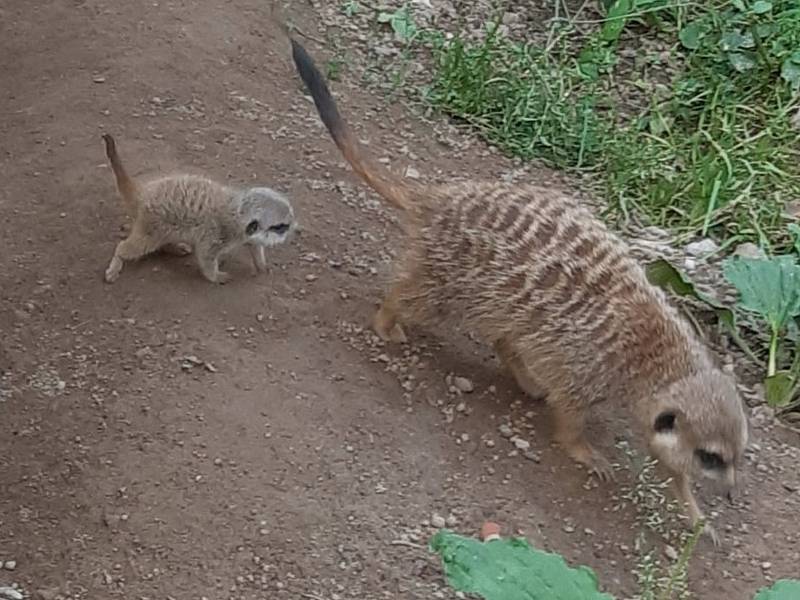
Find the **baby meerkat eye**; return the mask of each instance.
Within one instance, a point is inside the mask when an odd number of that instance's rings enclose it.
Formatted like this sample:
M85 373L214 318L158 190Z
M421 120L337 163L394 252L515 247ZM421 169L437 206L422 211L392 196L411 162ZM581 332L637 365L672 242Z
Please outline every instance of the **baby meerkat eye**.
M258 220L253 220L248 223L245 230L247 235L252 235L257 231L259 227L259 223Z
M289 224L283 223L279 223L281 224L274 225L270 227L269 226L269 231L271 231L280 234L284 234L289 228Z
M720 470L724 467L725 463L721 456L717 453L700 449L695 450L695 454L700 461L703 468L707 470Z

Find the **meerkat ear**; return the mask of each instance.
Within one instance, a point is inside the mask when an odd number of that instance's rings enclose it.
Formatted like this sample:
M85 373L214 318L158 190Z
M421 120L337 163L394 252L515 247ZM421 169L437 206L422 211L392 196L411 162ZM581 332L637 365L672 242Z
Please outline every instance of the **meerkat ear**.
M671 410L664 410L658 414L658 415L655 419L653 427L655 432L660 433L667 433L673 431L675 428L678 417L677 411Z
M246 235L253 235L257 231L259 227L259 223L258 220L252 220L247 224L246 229L245 231Z

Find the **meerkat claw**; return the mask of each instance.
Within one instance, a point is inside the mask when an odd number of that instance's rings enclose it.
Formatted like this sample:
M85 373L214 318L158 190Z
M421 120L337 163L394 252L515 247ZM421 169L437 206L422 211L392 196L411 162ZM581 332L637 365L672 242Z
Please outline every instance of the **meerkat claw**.
M589 473L597 476L599 480L605 483L610 482L614 482L616 479L612 465L606 458L595 456L593 459L593 464L589 466Z

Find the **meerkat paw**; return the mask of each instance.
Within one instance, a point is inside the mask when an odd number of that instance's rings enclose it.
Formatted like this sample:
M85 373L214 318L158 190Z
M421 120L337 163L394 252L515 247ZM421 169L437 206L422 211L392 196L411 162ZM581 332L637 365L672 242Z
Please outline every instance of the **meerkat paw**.
M407 337L402 327L394 318L387 315L385 310L381 308L374 315L372 325L375 332L383 341L398 343L403 343L407 342Z
M109 264L104 274L104 278L107 283L111 283L115 282L118 278L122 269L123 264L121 259L114 257Z
M222 271L218 271L214 282L218 284L225 284L231 281L231 275L226 272Z
M595 475L601 482L612 482L616 480L613 467L610 461L587 443L583 443L572 446L567 449L569 455L577 462L585 466L590 474Z
M162 250L167 253L172 255L181 257L190 255L192 252L192 247L188 244L180 242L182 243L175 243L167 244L162 247Z
M722 544L721 539L716 529L709 523L705 523L702 530L701 535L709 539L715 548L719 548Z
M614 482L616 478L613 467L610 461L604 457L598 455L593 460L591 464L587 466L590 473L596 475L602 482Z
M407 343L407 337L401 325L395 323L391 328L387 328L377 325L374 328L377 335L384 341L396 343Z

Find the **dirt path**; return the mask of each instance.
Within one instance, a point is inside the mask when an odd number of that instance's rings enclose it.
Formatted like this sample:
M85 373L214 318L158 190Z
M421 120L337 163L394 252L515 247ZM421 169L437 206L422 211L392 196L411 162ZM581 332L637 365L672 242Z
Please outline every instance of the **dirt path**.
M391 216L343 167L290 68L284 41L273 39L262 2L59 0L41 3L11 0L0 5L0 252L0 562L0 586L15 582L34 597L160 599L451 598L425 548L434 512L471 535L488 516L544 546L595 568L608 588L621 596L633 593L635 521L630 507L619 511L620 487L595 485L552 447L542 406L523 399L486 351L462 332L444 330L407 348L382 348L364 327L399 235ZM99 140L103 130L115 134L132 172L186 166L229 181L266 183L289 194L306 229L293 243L270 253L270 274L254 278L245 255L231 265L234 282L218 288L203 280L191 258L155 257L125 269L116 285L106 286L100 278L125 223ZM753 591L771 578L798 574L798 453L767 435L757 422L746 487L736 507L715 504L729 546L718 552L703 544L693 569L698 598L751 599ZM428 129L395 107L388 112L353 83L335 84L344 109L398 170L412 164L427 177L448 174L498 176L511 167L477 148L458 158L429 138ZM610 453L616 436L629 438L629 430L612 414L597 429ZM510 421L532 445L525 458L497 429ZM476 390L463 395L448 389L447 374L469 376ZM294 14L313 33L316 17L305 5Z

